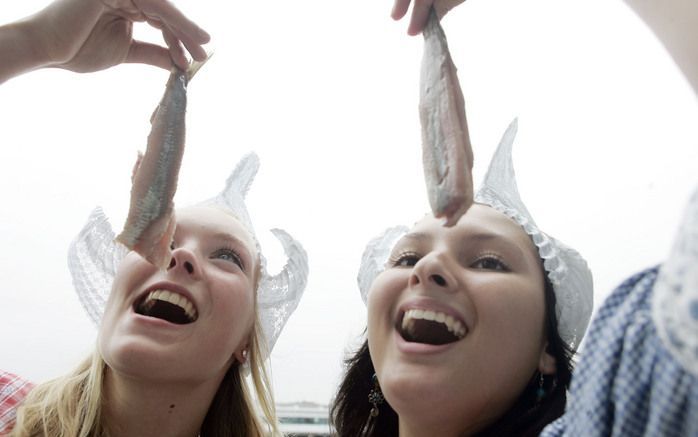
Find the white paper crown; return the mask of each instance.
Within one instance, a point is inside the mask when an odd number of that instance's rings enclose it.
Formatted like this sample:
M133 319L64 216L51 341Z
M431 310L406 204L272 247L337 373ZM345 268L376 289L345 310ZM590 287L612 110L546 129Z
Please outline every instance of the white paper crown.
M261 277L257 293L257 300L261 322L267 345L266 351L270 353L286 322L297 306L307 283L308 269L307 255L301 244L280 228L270 230L281 243L288 259L282 271L273 276L269 275L266 268L266 261L260 250L244 200L259 168L259 159L256 154L251 153L242 158L227 180L224 189L215 197L201 203L205 205L214 205L231 211L252 235L256 243L260 255L261 269ZM107 218L99 206L90 215L87 222L69 247L68 263L76 292L89 317L99 326L105 307L118 266L128 251L124 246L114 241L115 235Z
M481 187L475 196L475 202L487 205L504 214L519 224L531 238L537 248L545 269L554 289L556 298L556 314L558 322L558 330L561 337L573 350L577 349L587 327L593 307L593 285L591 273L586 263L579 253L539 230L529 212L520 198L516 182L512 159L512 147L518 126L516 118L508 127L493 157ZM364 252L358 276L359 289L365 304L372 283L376 276L384 270L386 262L392 248L399 238L407 232L407 226L397 226L389 229L376 238L370 241Z

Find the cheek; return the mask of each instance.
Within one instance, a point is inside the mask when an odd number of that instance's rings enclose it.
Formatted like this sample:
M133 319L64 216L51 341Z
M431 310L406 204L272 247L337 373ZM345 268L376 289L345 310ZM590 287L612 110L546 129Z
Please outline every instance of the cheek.
M391 311L399 296L400 284L407 281L401 281L398 275L391 271L386 271L378 276L374 281L369 292L367 302L368 326L369 331L373 328L385 323L392 311Z
M478 318L488 331L488 335L498 340L495 343L502 350L516 351L520 354L538 350L538 346L543 343L544 323L544 300L542 290L533 290L515 286L510 288L503 289L499 292L483 293L478 300Z
M250 285L244 281L234 280L236 281L225 281L214 303L218 316L219 320L226 320L219 325L224 331L239 333L234 337L246 337L249 333L253 325L255 312L254 295Z
M401 293L407 283L406 278L397 271L391 271L389 270L378 276L372 285L367 301L367 336L372 358L377 369L379 369L385 347L392 332L394 317Z
M106 327L112 325L122 308L130 293L133 292L139 282L143 283L148 275L145 269L139 266L139 257L130 253L120 264L110 290L108 298L105 306L100 329L100 333Z
M122 261L119 266L108 297L98 331L98 346L103 356L109 356L110 345L118 334L119 321L125 312L129 311L128 304L130 297L133 293L138 293L155 269L139 256L131 251Z

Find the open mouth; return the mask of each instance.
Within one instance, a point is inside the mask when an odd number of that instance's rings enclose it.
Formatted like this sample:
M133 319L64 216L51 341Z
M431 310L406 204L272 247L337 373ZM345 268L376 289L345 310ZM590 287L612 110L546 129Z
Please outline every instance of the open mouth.
M185 296L166 290L153 290L137 301L134 305L134 311L141 315L162 319L175 324L187 324L196 321L198 317L197 311L193 303Z
M441 345L455 342L465 337L467 329L464 323L450 315L438 311L417 309L406 310L398 322L397 330L406 342L430 344L431 345Z

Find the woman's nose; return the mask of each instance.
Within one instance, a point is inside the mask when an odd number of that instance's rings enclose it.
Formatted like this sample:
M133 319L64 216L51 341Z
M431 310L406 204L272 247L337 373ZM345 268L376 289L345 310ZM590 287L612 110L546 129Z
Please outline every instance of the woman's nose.
M189 275L198 276L199 272L199 267L194 254L188 249L179 247L173 250L171 260L167 270L170 271L181 269Z
M420 285L427 287L433 287L447 291L452 291L456 290L456 280L449 272L445 264L445 260L440 256L436 254L429 254L419 260L413 269L409 279L409 285L413 287Z

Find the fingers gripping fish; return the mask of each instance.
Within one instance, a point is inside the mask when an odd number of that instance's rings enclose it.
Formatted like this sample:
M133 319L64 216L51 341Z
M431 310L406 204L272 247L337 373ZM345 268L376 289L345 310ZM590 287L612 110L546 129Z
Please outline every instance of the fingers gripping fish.
M151 119L151 128L145 154L139 156L133 171L130 207L127 219L122 231L115 240L140 254L151 263L161 268L166 268L171 258L171 243L175 225L173 199L177 186L178 175L182 160L185 142L185 122L187 99L187 86L189 82L205 61L192 63L186 72L174 66L167 83L165 92Z
M423 32L425 42L420 81L420 101L419 106L422 134L423 165L428 197L434 217L445 218L447 227L454 225L473 203L473 186L472 177L473 155L469 137L465 111L464 100L457 76L457 71L450 56L445 35L432 8L427 25Z

